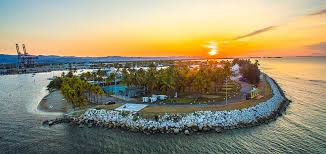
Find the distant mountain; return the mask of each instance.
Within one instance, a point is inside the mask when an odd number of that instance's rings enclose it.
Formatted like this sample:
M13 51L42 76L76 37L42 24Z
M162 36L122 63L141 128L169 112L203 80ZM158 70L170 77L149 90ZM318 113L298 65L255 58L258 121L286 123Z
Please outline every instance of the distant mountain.
M8 55L0 54L0 64L7 64L16 63L17 61L17 56L13 55Z
M38 63L73 63L92 62L105 62L124 61L139 61L158 60L171 60L196 59L200 59L203 57L189 56L181 56L161 57L128 57L118 56L98 57L84 57L66 56L46 55L39 55L36 61ZM17 55L10 55L0 54L0 64L12 64L17 63Z

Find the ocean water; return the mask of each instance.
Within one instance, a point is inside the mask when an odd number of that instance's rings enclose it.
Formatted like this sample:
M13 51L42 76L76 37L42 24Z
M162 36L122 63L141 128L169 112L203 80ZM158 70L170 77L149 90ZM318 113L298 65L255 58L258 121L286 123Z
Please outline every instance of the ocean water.
M260 126L226 131L220 134L214 133L206 133L194 134L189 136L165 134L148 135L123 131L117 129L93 128L84 128L72 127L65 124L56 125L52 127L42 126L42 121L46 119L51 119L60 115L60 113L47 113L41 112L36 109L39 102L47 93L45 86L50 82L46 79L52 76L52 73L38 73L34 77L30 74L24 75L14 75L0 76L0 153L99 153L326 153L326 57L304 58L280 58L260 59L261 69L275 79L285 91L287 97L293 101L288 107L285 113L275 121Z

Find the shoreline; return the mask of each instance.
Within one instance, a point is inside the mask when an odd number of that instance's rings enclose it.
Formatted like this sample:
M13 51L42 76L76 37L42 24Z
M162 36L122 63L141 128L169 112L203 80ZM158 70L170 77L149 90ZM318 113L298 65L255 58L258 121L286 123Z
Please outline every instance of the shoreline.
M44 112L48 112L52 113L53 112L60 112L64 113L68 111L72 108L70 104L65 100L64 100L62 95L60 91L58 90L53 90L55 91L51 91L45 96L44 96L40 102L37 107L37 110Z
M286 97L284 93L275 80L267 76L268 82L272 88L273 96L269 99L267 101L261 102L255 106L239 110L221 111L198 111L190 113L170 114L164 114L163 116L159 116L154 119L147 119L140 117L138 113L129 113L111 110L104 110L88 109L85 113L78 117L68 114L67 114L62 118L43 122L43 124L51 125L61 123L67 123L81 127L91 127L93 126L109 128L118 128L131 131L132 132L142 132L146 134L165 133L169 133L174 134L183 133L187 135L197 132L202 132L215 131L219 133L225 130L247 127L257 126L271 121L282 115L290 101Z

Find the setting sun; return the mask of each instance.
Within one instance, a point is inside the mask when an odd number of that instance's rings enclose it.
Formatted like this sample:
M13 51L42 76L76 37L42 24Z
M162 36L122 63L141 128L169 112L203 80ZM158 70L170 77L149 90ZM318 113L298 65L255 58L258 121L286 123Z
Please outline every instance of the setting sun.
M213 55L212 56L217 54L216 49L213 49L209 52L208 53L209 55Z
M216 42L209 42L207 46L205 46L211 50L207 53L212 56L217 54L218 52L218 47Z

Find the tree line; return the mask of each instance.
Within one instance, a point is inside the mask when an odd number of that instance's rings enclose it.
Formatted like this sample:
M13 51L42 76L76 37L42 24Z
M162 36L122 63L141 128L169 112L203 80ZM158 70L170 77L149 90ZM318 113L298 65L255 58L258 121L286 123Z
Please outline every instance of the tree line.
M48 88L50 90L56 89L61 90L61 92L68 102L72 103L73 106L76 107L84 106L91 102L92 103L98 103L99 99L99 95L101 98L103 94L104 96L104 92L100 86L91 84L84 80L76 76L72 75L73 74L71 71L66 75L63 73L61 77L57 77L49 83Z
M214 94L218 93L226 79L231 75L231 69L230 71L231 63L226 61L222 67L217 67L213 64L208 63L202 64L197 68L189 68L188 63L183 63L181 62L174 65L168 67L164 69L159 69L152 63L147 70L141 68L137 70L132 68L129 69L125 68L122 71L122 81L129 87L143 88L145 95L158 94L164 94L169 96L173 96L176 94L180 95L193 94Z

